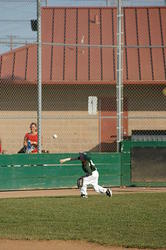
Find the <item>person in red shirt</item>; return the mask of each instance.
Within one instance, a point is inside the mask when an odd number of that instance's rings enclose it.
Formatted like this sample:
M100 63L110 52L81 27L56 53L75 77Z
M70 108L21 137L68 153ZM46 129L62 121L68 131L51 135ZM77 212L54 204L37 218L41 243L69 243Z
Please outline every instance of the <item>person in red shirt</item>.
M38 143L38 139L37 128L37 124L33 122L30 125L30 132L26 133L24 137L24 146L26 149L26 153L37 153L38 151L38 147L37 149Z

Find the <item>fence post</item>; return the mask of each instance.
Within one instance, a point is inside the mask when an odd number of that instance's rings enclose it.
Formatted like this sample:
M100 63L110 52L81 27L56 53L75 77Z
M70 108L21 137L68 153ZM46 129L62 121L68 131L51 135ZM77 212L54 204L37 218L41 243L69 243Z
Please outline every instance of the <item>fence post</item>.
M121 0L118 0L117 13L117 79L116 90L117 108L117 152L120 152L120 146L123 136L123 126L122 122L123 104L123 93L122 74L122 13Z
M37 30L37 76L38 94L38 107L37 114L38 132L38 153L41 153L41 121L42 103L42 71L41 73L42 67L42 52L41 35L41 0L37 0L37 25L38 23Z

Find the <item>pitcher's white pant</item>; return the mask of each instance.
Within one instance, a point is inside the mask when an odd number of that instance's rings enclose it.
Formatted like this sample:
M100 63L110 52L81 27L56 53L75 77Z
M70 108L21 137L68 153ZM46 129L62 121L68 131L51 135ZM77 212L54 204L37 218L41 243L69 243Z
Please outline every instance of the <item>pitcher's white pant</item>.
M81 194L86 195L87 195L87 185L92 185L95 191L99 193L106 193L107 189L102 187L103 186L98 185L98 182L99 174L97 170L96 170L92 172L92 175L85 177L83 177L83 185L81 189Z

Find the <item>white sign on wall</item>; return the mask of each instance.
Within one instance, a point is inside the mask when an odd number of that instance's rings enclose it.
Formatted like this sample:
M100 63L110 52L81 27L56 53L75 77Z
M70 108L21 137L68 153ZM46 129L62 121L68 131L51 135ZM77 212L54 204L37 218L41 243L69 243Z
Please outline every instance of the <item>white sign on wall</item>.
M89 96L88 99L88 113L91 115L96 115L97 113L97 106L98 98L95 96Z

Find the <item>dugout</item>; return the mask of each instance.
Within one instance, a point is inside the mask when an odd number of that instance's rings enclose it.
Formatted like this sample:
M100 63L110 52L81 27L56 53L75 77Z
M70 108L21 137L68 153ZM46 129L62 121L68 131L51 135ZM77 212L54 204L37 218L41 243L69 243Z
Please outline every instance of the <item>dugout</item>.
M166 161L165 163L166 155L166 131L162 130L163 131L157 130L158 131L150 130L139 130L137 131L132 131L132 135L130 139L123 141L121 149L122 171L122 185L135 186L166 186Z
M166 141L134 140L131 138L122 142L120 153L91 153L92 158L96 164L100 174L100 178L99 181L101 185L115 187L126 186L149 186L153 187L166 186L166 166L165 162L166 148ZM74 162L61 166L59 163L59 159L68 157L69 154L18 154L5 155L1 154L0 157L0 191L5 190L18 190L41 189L72 188L76 188L76 179L83 174L80 166L80 162ZM70 154L70 156L76 158L76 154Z

